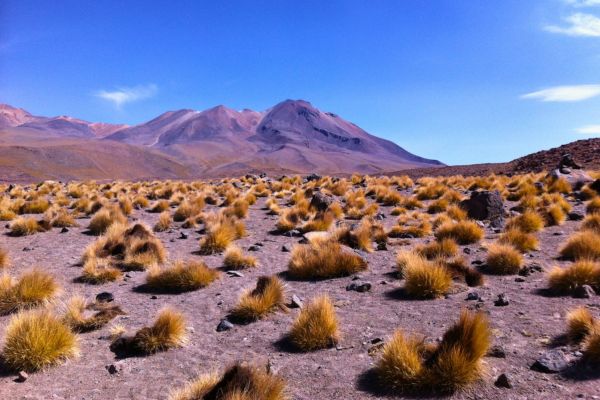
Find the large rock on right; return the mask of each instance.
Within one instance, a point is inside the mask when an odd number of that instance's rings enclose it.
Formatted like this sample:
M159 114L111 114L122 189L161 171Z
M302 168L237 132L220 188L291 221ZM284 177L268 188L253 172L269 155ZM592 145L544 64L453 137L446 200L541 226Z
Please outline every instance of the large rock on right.
M495 225L501 225L504 220L504 202L501 194L497 191L476 191L471 193L470 198L461 202L460 206L467 211L469 218L479 220L489 220Z

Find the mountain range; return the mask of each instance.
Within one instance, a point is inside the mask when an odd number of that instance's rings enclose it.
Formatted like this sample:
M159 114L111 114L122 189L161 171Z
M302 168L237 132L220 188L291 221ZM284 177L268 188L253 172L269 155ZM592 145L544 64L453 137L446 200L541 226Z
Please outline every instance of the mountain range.
M166 112L147 122L132 126L121 124L93 123L68 116L48 117L34 116L25 110L0 103L0 177L8 181L31 181L43 179L146 179L219 177L261 172L276 174L316 173L337 174L361 173L376 174L405 169L444 166L439 161L427 159L413 154L392 142L375 136L335 114L321 111L304 100L286 100L262 112L245 109L240 111L221 106L202 111L186 109Z

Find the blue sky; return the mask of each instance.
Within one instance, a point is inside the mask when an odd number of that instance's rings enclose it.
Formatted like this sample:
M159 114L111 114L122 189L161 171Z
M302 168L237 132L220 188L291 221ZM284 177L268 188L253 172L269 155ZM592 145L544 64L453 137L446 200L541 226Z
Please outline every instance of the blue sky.
M306 99L322 110L334 112L374 134L390 139L412 152L453 164L506 161L530 152L584 138L600 136L600 0L376 0L132 1L50 1L6 0L0 1L0 101L24 108L37 115L69 115L92 121L140 123L168 110L184 108L203 109L216 105L263 110L286 98Z

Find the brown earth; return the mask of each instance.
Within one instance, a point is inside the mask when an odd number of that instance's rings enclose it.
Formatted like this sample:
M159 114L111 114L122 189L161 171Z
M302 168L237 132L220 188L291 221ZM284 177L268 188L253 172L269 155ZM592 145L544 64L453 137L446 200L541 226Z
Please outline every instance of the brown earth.
M214 330L219 322L235 304L242 290L254 286L258 275L284 272L291 254L282 251L282 245L293 246L299 239L268 234L278 219L262 210L264 199L259 199L245 221L248 235L237 243L245 249L257 242L263 245L255 254L261 263L257 269L243 272L244 277L230 277L225 274L207 288L180 295L151 295L134 291L144 280L144 272L131 272L124 281L95 286L73 283L81 270L77 263L85 247L97 238L84 234L88 219L77 220L81 226L63 234L57 229L27 237L9 237L4 226L0 228L0 241L12 257L12 273L17 274L37 265L54 274L63 286L63 299L74 294L82 294L90 299L103 290L113 292L116 302L128 313L116 321L131 331L150 323L160 308L170 305L184 312L188 322L189 343L185 347L149 356L118 360L109 349L108 328L80 335L81 357L45 371L33 374L23 383L14 382L15 375L6 372L0 375L0 399L165 399L171 388L180 386L197 374L220 369L238 360L272 363L272 370L285 378L291 399L315 400L384 398L364 388L361 377L374 365L374 358L369 355L372 341L377 338L388 339L396 328L423 334L435 341L457 319L461 309L478 307L489 315L493 332L493 344L506 350L506 358L485 357L486 378L467 391L455 394L454 399L546 399L597 398L600 393L597 377L580 375L576 378L561 374L546 374L533 371L529 368L538 357L549 349L551 340L565 332L565 312L577 306L587 305L597 315L600 309L598 298L547 297L538 293L546 284L544 273L535 273L522 279L514 276L486 276L486 285L472 289L456 284L455 293L438 300L416 301L398 297L398 290L404 284L393 275L395 254L399 249L433 239L391 240L387 251L377 251L366 255L370 268L359 277L374 284L371 292L363 293L345 290L352 277L313 282L287 281L287 298L294 294L306 300L320 293L328 293L335 302L341 325L342 339L338 347L306 354L288 352L277 347L276 343L288 330L298 311L279 312L263 320L219 333ZM203 258L210 267L221 267L222 255L195 256L201 234L177 226L171 230L157 234L168 250L170 260ZM527 264L540 263L546 272L552 265L563 263L556 260L559 246L581 223L569 221L561 226L547 228L538 235L542 248L527 257ZM485 260L485 250L479 245L463 246L471 252L464 256L470 261ZM136 210L130 219L153 225L158 215ZM501 389L494 386L495 378L502 373L508 373L514 388ZM510 304L505 307L495 307L493 301L501 292L509 296ZM481 295L483 302L466 301L467 291L475 291ZM383 223L389 227L395 220L387 206L380 209L387 217ZM4 338L4 332L9 316L0 317L0 338ZM493 241L498 235L487 227L485 241ZM572 359L576 348L560 346ZM119 371L112 375L106 370L111 364ZM573 203L575 211L583 211L582 203ZM189 234L189 239L179 239L181 231Z

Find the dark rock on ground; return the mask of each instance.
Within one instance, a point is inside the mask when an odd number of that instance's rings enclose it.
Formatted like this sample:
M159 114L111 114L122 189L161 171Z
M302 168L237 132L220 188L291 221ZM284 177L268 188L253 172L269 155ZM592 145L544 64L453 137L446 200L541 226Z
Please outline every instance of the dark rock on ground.
M507 374L505 373L500 374L494 383L496 387L507 388L512 388L513 386L511 380Z
M573 297L578 298L585 299L583 298L588 299L594 297L596 294L595 290L589 285L581 285L583 286L578 286L574 289L573 293Z
M333 201L332 197L329 196L319 192L318 192L313 195L313 196L310 203L310 206L318 211L325 211L331 205Z
M509 299L507 295L503 293L501 293L501 295L500 293L495 301L494 300L494 305L497 306L508 306L510 303Z
M96 295L96 301L100 303L105 303L114 301L114 297L112 293L108 292L102 292Z
M539 372L548 373L557 373L565 369L568 365L568 360L563 352L557 349L546 352L540 357L535 362L531 367L531 369Z
M470 218L478 220L490 220L495 224L494 227L499 227L503 220L504 214L504 203L501 194L497 191L474 191L469 199L465 200L460 203L461 207L466 210Z
M226 319L222 319L218 325L216 329L217 332L220 332L227 331L233 328L234 326L231 322Z

